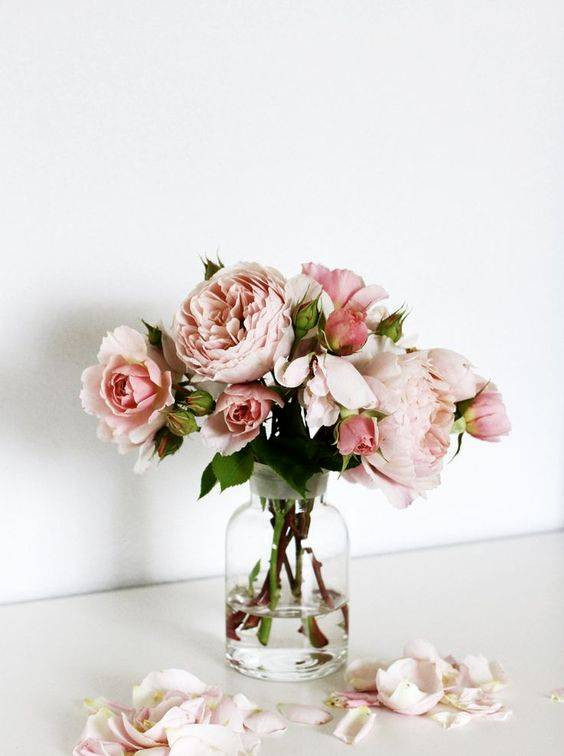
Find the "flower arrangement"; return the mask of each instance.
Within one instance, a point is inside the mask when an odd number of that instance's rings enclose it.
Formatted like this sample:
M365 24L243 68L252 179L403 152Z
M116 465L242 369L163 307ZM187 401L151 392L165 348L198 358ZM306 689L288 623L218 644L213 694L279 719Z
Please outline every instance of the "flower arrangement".
M278 271L255 263L240 263L229 268L206 259L205 278L187 296L174 317L172 329L146 324L146 335L124 325L107 334L100 347L97 364L83 371L81 398L84 411L98 417L98 438L115 443L121 453L138 450L136 472L143 472L151 462L178 452L187 436L198 432L204 444L216 453L202 475L200 496L206 495L218 482L222 490L249 480L256 462L269 466L305 499L310 478L323 470L337 470L349 481L380 489L393 505L403 507L437 486L452 434L458 435L458 452L465 433L485 441L496 441L511 430L501 395L493 384L478 375L465 357L447 349L418 349L402 335L407 310L388 311L382 304L388 293L379 285L366 285L361 277L349 270L330 270L316 263L303 264L301 273L287 281Z

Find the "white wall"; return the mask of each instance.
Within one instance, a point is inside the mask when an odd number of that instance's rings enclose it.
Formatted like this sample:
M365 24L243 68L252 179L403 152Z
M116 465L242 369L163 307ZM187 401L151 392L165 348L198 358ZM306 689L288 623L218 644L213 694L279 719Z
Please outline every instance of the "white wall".
M196 439L144 479L132 475L133 460L96 441L94 420L81 413L78 397L80 372L94 360L102 333L118 324L169 316L201 273L197 254L220 249L225 260L256 259L292 274L304 259L353 268L391 291L393 305L408 302L421 345L453 347L469 355L485 375L494 377L504 392L514 426L512 437L496 447L468 440L463 454L445 471L443 487L406 511L394 511L375 493L336 482L332 491L349 518L354 552L358 554L562 527L563 523L563 309L564 6L557 0L362 1L348 2L82 0L4 0L0 7L0 101L2 297L2 503L0 537L0 601L12 601L222 572L223 525L244 490L195 502L197 483L208 456Z

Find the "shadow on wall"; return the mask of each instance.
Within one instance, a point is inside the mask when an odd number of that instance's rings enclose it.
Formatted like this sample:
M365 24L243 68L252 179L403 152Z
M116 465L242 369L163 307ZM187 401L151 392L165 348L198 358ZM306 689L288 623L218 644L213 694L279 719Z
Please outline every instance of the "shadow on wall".
M11 438L11 443L27 456L61 471L60 486L65 486L65 474L74 465L78 471L84 470L87 484L89 463L98 473L104 465L104 489L111 501L111 522L105 525L111 532L111 545L106 543L103 568L106 583L117 585L150 582L147 559L151 547L149 522L136 522L132 544L131 520L148 516L148 493L146 484L141 477L133 474L134 454L130 454L130 464L125 464L112 444L102 444L96 437L96 419L83 413L79 397L81 374L85 367L96 363L99 346L104 333L122 323L128 323L142 330L137 313L143 308L104 308L93 302L91 307L43 313L36 326L30 325L30 332L40 334L34 351L35 361L31 370L17 376L5 375L7 395L17 386L17 393L31 398L24 402L7 401L4 415L4 428ZM79 531L84 540L84 555L95 547L89 540L89 524L99 515L86 489L83 500L76 501L76 507L89 507L81 513L84 525ZM15 361L20 365L30 360L28 355ZM132 500L137 508L134 514L131 510ZM95 556L89 560L96 570ZM100 459L93 460L94 449ZM76 565L78 572L85 567ZM69 573L74 568L70 562Z

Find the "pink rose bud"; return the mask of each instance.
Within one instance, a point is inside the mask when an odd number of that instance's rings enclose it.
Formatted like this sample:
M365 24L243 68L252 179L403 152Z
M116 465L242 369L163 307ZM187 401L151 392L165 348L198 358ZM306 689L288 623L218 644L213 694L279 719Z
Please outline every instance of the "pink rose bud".
M199 417L211 414L214 410L215 406L215 401L210 393L202 389L192 390L181 387L178 391L176 397L177 403Z
M510 433L511 427L501 395L493 386L477 395L469 404L463 415L466 425L466 431L478 439L495 442L500 440L500 436Z
M179 408L175 408L168 413L167 418L167 426L172 433L177 436L184 436L199 430L194 414L192 412Z
M293 320L295 336L298 340L303 338L309 331L317 325L319 318L319 314L318 299L316 299L299 305L294 314Z
M350 355L362 348L366 341L370 332L365 322L366 313L356 309L346 307L332 311L328 318L324 330L329 348L334 352L340 355Z
M355 454L364 456L371 454L377 450L379 442L379 435L376 421L367 415L359 414L350 416L340 423L339 429L339 433L337 445L340 453L344 456Z

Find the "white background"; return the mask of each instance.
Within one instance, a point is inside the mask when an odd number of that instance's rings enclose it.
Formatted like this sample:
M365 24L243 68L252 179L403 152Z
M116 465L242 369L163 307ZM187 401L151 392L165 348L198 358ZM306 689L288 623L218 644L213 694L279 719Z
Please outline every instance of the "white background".
M81 412L78 396L80 372L94 360L102 334L119 324L170 317L181 299L202 275L197 255L220 249L224 260L255 259L293 275L306 259L354 269L391 291L391 305L409 303L409 331L418 333L420 346L450 346L470 356L483 374L496 380L505 396L515 431L502 445L486 445L469 438L459 458L445 470L443 486L404 512L393 510L378 494L335 481L331 491L349 520L354 554L369 553L562 527L563 523L563 310L564 6L556 0L452 1L277 2L6 0L0 4L0 103L2 310L0 601L6 602L221 572L224 523L245 490L195 501L199 476L209 457L196 438L142 479L132 474L133 461L95 439L95 421Z

